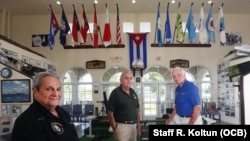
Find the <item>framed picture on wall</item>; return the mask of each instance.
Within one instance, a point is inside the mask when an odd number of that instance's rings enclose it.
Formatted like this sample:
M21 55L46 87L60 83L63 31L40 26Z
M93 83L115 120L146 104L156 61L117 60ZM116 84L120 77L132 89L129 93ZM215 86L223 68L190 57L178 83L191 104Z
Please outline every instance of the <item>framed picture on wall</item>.
M36 66L41 68L41 61L39 60L36 61Z
M21 113L21 105L12 105L12 113L13 115L17 115Z
M2 105L2 114L3 116L8 115L12 114L11 113L11 105L3 104Z
M11 118L9 117L0 117L0 124L1 126L6 125L10 125L11 123Z
M32 66L36 66L36 60L32 58L29 58L29 64L34 65Z
M1 80L1 97L2 103L26 103L31 101L30 81L30 79L13 79L9 80L7 79L3 79L5 80Z
M48 64L47 63L43 63L43 68L47 70L48 70Z
M24 55L22 57L22 61L25 63L29 63L28 57Z

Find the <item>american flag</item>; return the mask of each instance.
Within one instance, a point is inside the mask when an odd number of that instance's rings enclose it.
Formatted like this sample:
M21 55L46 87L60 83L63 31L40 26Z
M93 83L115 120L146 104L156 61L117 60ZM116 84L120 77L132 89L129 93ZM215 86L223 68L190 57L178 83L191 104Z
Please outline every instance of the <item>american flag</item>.
M117 6L117 20L116 33L116 42L117 44L121 44L121 39L120 28L120 24L119 13L119 9L118 4L116 4Z

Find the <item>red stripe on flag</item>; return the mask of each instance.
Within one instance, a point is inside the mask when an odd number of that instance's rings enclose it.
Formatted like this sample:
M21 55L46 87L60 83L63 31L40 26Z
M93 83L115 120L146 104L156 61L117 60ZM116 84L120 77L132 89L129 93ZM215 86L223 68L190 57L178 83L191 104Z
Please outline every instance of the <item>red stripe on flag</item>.
M120 26L119 12L119 8L117 3L117 19L116 32L116 42L117 44L121 44L121 39Z
M94 26L93 30L94 28L93 32L94 36L93 41L93 47L96 48L98 47L98 35L99 27L97 23L97 19L96 8L94 4Z

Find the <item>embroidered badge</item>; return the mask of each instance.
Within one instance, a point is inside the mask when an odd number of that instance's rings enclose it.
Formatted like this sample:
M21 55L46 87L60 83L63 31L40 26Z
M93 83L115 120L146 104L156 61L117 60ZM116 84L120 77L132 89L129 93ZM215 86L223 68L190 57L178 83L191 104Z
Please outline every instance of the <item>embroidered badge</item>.
M133 93L134 99L137 99L136 95L137 94Z
M64 130L61 124L57 122L52 122L51 125L52 130L58 134L63 134Z

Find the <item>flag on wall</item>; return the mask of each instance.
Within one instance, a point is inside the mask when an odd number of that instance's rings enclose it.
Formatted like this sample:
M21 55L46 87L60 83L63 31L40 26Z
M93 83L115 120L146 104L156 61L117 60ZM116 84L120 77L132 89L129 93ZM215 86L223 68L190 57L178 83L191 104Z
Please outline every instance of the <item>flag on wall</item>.
M99 27L97 23L97 16L95 4L94 5L94 23L93 27L94 25L93 30L94 37L93 40L93 47L96 48L98 47L98 37Z
M170 44L171 42L172 35L171 34L170 17L169 19L169 5L167 6L166 19L165 26L165 30L166 44Z
M160 16L160 10L159 12L160 8L160 2L158 5L157 15L156 24L157 29L156 27L157 31L157 36L156 34L157 38L158 46L162 46L162 35L161 31Z
M147 33L128 33L129 39L129 44L130 62L130 68L146 68L147 66L147 42L146 38Z
M212 6L210 8L206 22L206 27L208 34L208 41L211 42L215 42L215 31L214 33L215 28L213 19Z
M59 30L59 25L53 11L51 6L50 5L51 10L51 14L50 27L50 33L48 39L49 39L49 43L50 49L53 49L54 47L54 38Z
M198 20L196 28L199 30L199 41L202 45L203 44L208 42L208 36L206 27L206 23L204 14L203 5L200 10L200 13L199 20Z
M64 46L66 43L66 36L70 30L70 27L67 19L62 5L61 4L62 12L61 20L60 33L60 43Z
M196 31L194 20L192 7L191 5L188 17L186 24L186 28L188 31L188 36L189 34L188 39L191 44L192 43L196 43L196 34L195 29Z
M80 27L76 11L75 12L75 7L73 4L74 11L73 15L72 30L72 44L74 47L75 43L79 42L78 41L78 32L80 31Z
M81 32L82 40L81 38L81 43L85 44L87 41L87 33L89 29L89 25L85 11L84 6L82 3L83 11L82 18L83 16L83 18L80 31Z
M116 3L117 7L117 18L116 31L116 44L121 44L121 38L120 25L119 11L118 3L117 5Z
M111 44L111 35L110 22L108 10L107 3L106 5L106 20L104 30L103 39L103 43L105 47L106 47Z
M177 42L182 43L184 40L184 36L182 26L182 21L181 17L180 6L178 8L176 21L175 25L175 29L177 33L176 36L176 40Z
M221 45L224 45L226 42L226 36L225 27L224 18L222 5L219 10L218 19L217 17L216 24L215 28L219 31L220 35L220 41Z

